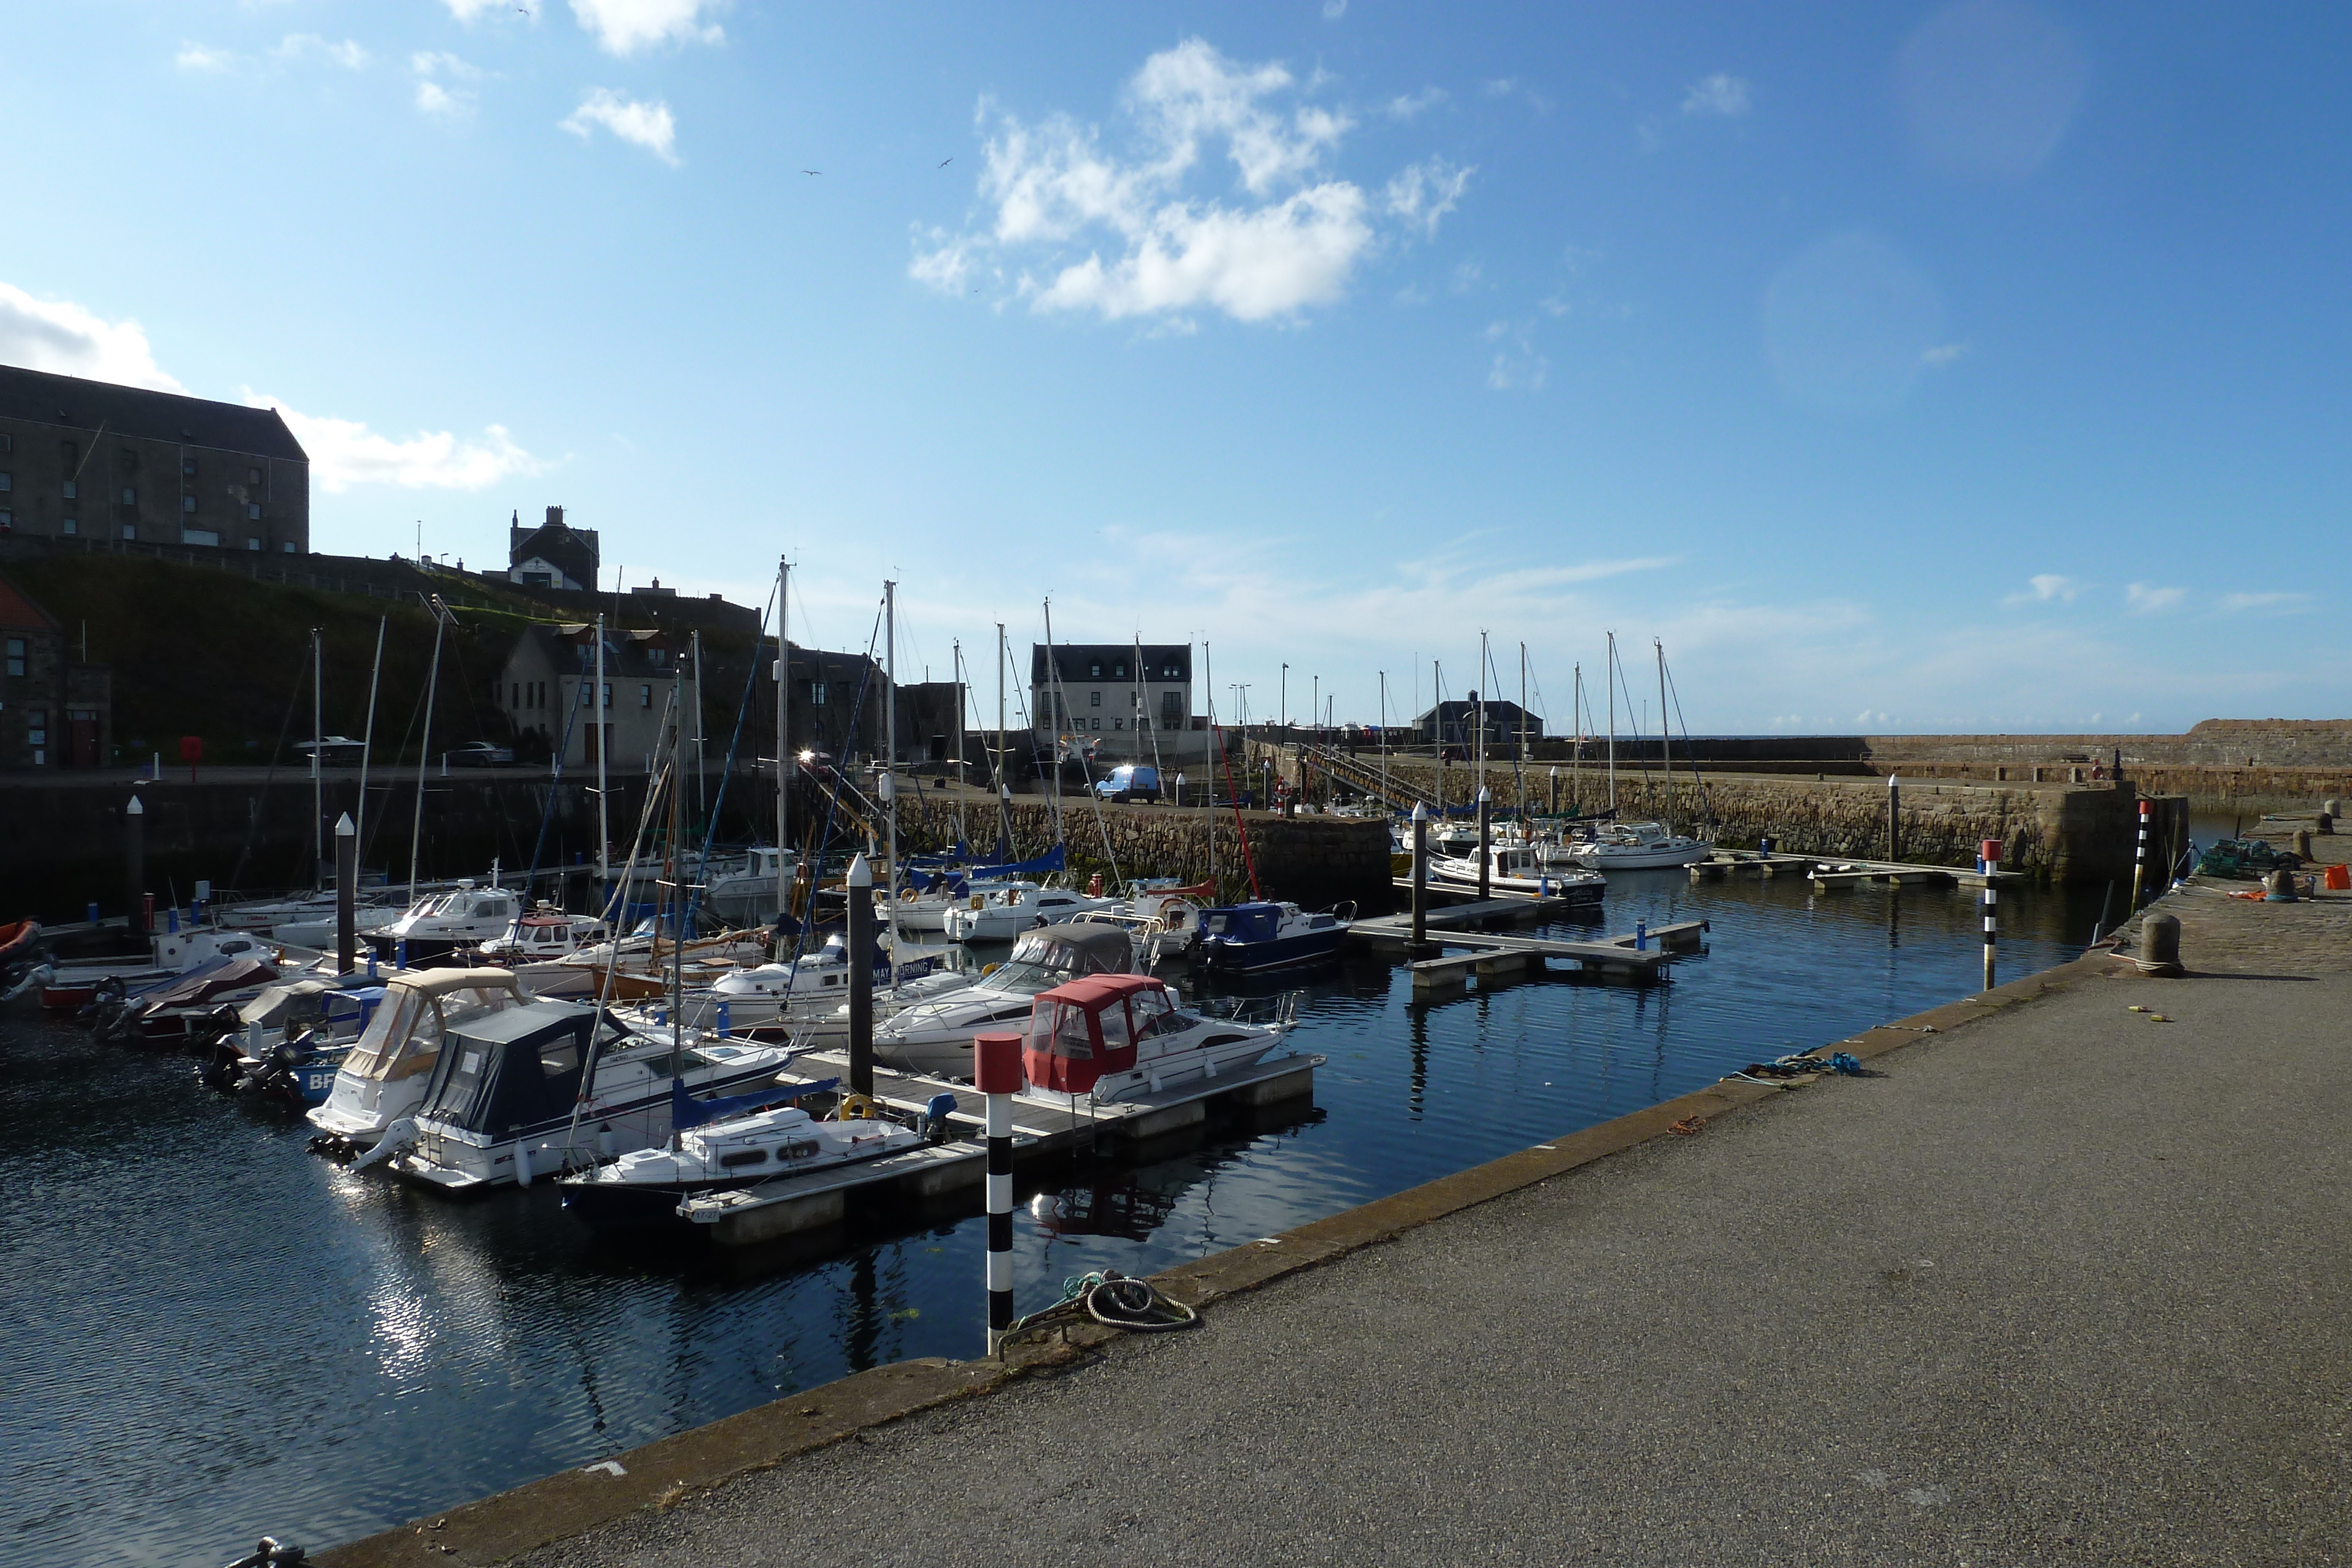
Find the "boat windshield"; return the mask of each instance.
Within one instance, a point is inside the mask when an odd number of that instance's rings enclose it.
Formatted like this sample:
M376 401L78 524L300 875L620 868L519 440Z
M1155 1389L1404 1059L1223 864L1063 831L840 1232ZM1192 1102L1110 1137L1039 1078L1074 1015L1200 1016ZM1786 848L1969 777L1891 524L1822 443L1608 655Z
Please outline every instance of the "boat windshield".
M443 1032L447 1028L520 1004L520 998L511 989L484 987L461 987L436 999L410 987L394 986L343 1061L342 1070L361 1078L394 1082L431 1070L438 1059Z

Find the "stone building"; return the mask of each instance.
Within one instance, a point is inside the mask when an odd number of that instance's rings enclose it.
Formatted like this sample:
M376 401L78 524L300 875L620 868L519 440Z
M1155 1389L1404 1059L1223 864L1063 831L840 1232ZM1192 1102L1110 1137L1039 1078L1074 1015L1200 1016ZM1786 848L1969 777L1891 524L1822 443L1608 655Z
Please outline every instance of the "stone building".
M0 365L0 534L153 542L279 554L309 551L309 460L278 412Z
M648 769L665 737L663 724L680 670L667 635L660 632L605 628L602 701L596 702L596 627L592 623L540 623L525 628L505 662L491 695L520 736L535 731L567 768L595 765L601 748L606 753L608 768Z
M1068 736L1077 745L1091 747L1097 757L1150 757L1156 741L1162 756L1191 744L1178 738L1197 730L1205 735L1205 719L1193 716L1191 648L1183 644L1065 644L1049 647L1033 643L1030 707L1034 733L1040 737Z
M75 661L67 631L37 604L5 579L0 579L0 770L98 768L111 758L110 675L105 667Z
M1413 733L1419 743L1475 750L1477 745L1482 715L1477 695L1474 690L1465 700L1441 702L1414 720ZM1523 732L1530 747L1546 736L1542 716L1524 710L1514 702L1497 699L1486 701L1482 714L1488 758L1513 756Z
M596 530L572 528L565 523L563 507L549 506L541 527L527 529L519 523L519 512L510 514L509 579L517 585L596 592L600 565L599 536Z

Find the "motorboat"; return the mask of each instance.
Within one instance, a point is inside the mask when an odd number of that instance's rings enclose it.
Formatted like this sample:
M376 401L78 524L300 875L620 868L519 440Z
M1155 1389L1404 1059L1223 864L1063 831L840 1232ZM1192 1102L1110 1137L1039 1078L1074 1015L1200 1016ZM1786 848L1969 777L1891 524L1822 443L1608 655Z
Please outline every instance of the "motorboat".
M236 1012L225 1005L248 1000L280 977L278 967L258 953L212 959L170 980L126 998L121 1006L109 1008L90 1020L95 1036L112 1042L131 1041L198 1049L208 1046L236 1026Z
M1606 892L1606 880L1601 873L1572 863L1557 868L1548 865L1538 849L1521 843L1490 845L1486 859L1488 889L1578 902L1599 902ZM1432 858L1428 868L1432 880L1453 887L1475 889L1480 883L1480 861L1475 852L1468 857Z
M1234 973L1256 972L1315 963L1335 958L1352 921L1334 912L1307 912L1293 902L1256 901L1209 909L1201 915L1201 934L1195 945L1195 961L1213 971Z
M229 957L267 957L275 963L282 951L289 963L310 963L321 956L313 951L294 952L250 932L200 927L160 933L151 939L146 956L75 961L36 967L26 977L28 990L37 985L41 1006L53 1010L81 1008L100 998L102 992L117 1000L138 995L205 964Z
M649 919L616 945L599 941L551 964L574 974L553 976L542 988L542 994L626 1000L655 999L671 993L673 942L654 934L655 922ZM739 967L760 964L769 958L772 933L762 930L729 931L686 942L675 956L688 988L705 987Z
M520 894L495 885L483 889L466 878L453 891L419 899L393 922L367 934L366 941L381 956L406 965L438 956L502 936L522 912Z
M1134 944L1125 928L1091 923L1066 923L1027 931L1015 941L1010 959L983 974L977 982L940 998L912 1002L875 1026L873 1045L877 1061L903 1071L967 1080L973 1076L972 1040L980 1032L1020 1026L1029 1016L1033 998L1054 986L1089 975L1127 972L1134 961Z
M493 967L511 969L533 995L582 996L593 991L593 971L579 965L565 965L560 960L610 940L610 926L601 918L562 911L548 901L541 901L533 911L516 919L502 935L466 952L469 967Z
M1670 832L1664 824L1651 823L1613 823L1598 830L1591 839L1577 844L1570 853L1578 864L1601 873L1686 866L1707 858L1713 852L1712 842Z
M421 1105L450 1028L524 1005L529 998L509 969L427 969L394 974L383 980L384 996L341 1063L324 1103L309 1112L308 1120L320 1131L313 1145L338 1151L363 1151L373 1146L390 1124L410 1115Z
M835 931L818 952L786 961L730 969L706 983L681 988L677 1006L686 1025L730 1034L788 1032L803 1046L831 1042L847 1035L846 1003L853 977L845 934ZM970 986L972 977L955 967L963 958L960 948L922 946L877 936L869 969L879 1019L911 1000L934 998ZM640 1005L631 1016L644 1022L667 1023L667 999L656 998Z
M1130 897L1075 917L1077 923L1116 924L1133 934L1140 948L1148 949L1154 957L1176 958L1189 956L1200 934L1202 906L1197 900L1212 895L1212 889L1205 883L1193 887L1135 891Z
M754 845L740 867L730 867L723 873L712 873L699 903L703 909L718 918L734 925L751 925L773 917L778 911L780 890L796 874L800 862L797 853L786 849Z
M675 1134L665 1144L627 1153L593 1169L560 1177L563 1208L594 1230L682 1224L681 1205L698 1196L853 1165L916 1146L924 1139L914 1127L875 1116L820 1120L792 1101L830 1090L838 1080L771 1085L733 1099L763 1103L759 1107L730 1113L676 1091L671 1113Z
M1066 982L1034 996L1024 1032L1024 1057L1030 1097L1057 1098L1073 1105L1110 1102L1255 1065L1282 1040L1287 1026L1213 1017L1183 1009L1164 982L1151 976L1104 973Z
M592 1005L547 998L475 1018L450 1028L417 1110L387 1128L366 1161L384 1160L401 1178L446 1192L474 1191L583 1166L668 1140L676 1094L730 1096L772 1082L790 1055L777 1047L730 1042L677 1028L658 1036L628 1029L608 1013Z
M971 894L963 906L949 909L943 916L943 930L950 939L965 942L1011 942L1025 930L1070 920L1080 915L1109 906L1116 901L1029 882L1013 882L992 892Z
M226 1033L214 1043L212 1060L197 1071L209 1085L291 1105L312 1106L325 1103L348 1053L386 997L387 986L356 973L334 977L306 977L268 986L249 1000L228 1011Z

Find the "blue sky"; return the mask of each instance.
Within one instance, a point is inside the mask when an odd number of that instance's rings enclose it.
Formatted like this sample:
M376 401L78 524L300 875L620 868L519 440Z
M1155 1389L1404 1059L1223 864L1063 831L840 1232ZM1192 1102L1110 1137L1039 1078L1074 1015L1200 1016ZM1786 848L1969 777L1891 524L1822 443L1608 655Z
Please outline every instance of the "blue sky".
M988 653L998 620L1024 645L1050 592L1059 637L1211 641L1216 678L1269 715L1287 661L1295 717L1317 676L1344 718L1427 697L1433 657L1459 695L1489 631L1507 692L1523 639L1556 726L1613 627L1647 690L1650 639L1663 638L1694 731L2175 729L2201 718L2347 712L2347 140L2338 80L2352 23L2340 9L2031 5L1412 8L1357 0L1240 6L810 7L752 0L92 0L17 11L0 47L13 213L0 253L0 360L279 403L312 451L317 547L494 559L509 514L559 504L604 534L606 571L759 601L779 551L796 560L795 640L863 647L884 576L901 580L904 671L944 674L952 640Z

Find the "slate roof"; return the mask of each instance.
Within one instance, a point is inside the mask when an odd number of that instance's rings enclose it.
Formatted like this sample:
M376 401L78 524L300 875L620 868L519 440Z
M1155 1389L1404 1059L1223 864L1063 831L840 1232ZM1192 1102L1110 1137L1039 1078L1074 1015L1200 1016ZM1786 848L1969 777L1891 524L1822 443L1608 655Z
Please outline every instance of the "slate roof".
M1113 644L1055 644L1052 651L1063 685L1114 683L1133 684L1134 643ZM1145 684L1191 681L1190 644L1145 644L1141 648ZM1047 649L1044 643L1033 644L1032 688L1044 685L1047 679ZM1180 673L1168 677L1160 672L1172 666ZM1100 676L1089 673L1097 662L1103 669Z
M0 366L0 416L81 430L168 442L307 464L308 456L278 412L9 366Z

